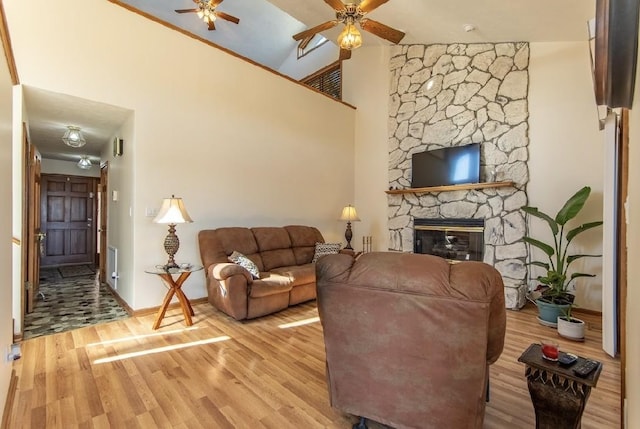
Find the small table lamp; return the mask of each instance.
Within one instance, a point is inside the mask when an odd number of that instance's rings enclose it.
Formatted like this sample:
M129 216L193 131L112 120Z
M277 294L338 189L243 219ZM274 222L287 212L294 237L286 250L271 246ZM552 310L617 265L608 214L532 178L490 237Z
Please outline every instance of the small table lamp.
M183 203L182 198L175 198L173 194L172 197L163 199L162 205L158 214L153 221L154 223L169 224L169 231L164 241L164 248L169 257L167 264L164 266L165 270L172 268L179 268L175 262L174 257L179 248L179 240L175 228L177 223L189 223L193 222L186 210Z
M350 243L353 235L351 227L351 221L361 221L357 214L356 210L353 206L349 205L344 207L341 215L340 220L347 221L347 225L345 233L345 238L347 242L345 249L349 249L353 250Z

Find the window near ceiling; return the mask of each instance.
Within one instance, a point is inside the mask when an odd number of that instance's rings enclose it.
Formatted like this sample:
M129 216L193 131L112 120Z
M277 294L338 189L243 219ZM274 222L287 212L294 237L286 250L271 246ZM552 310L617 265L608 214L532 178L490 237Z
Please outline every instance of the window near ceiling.
M336 99L341 100L341 91L342 87L341 72L341 61L336 61L336 62L318 71L313 74L302 79L300 82L318 90Z
M301 40L298 46L297 53L297 59L300 59L325 43L329 40L320 34L316 34L308 38Z

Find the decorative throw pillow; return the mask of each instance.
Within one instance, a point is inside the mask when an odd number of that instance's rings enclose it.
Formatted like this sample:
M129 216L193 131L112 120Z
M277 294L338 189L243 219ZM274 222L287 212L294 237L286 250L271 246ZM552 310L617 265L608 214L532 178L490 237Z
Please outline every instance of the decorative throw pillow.
M315 253L312 262L315 262L322 256L330 254L337 254L341 247L341 243L316 243L315 248Z
M240 252L234 251L228 258L230 261L239 265L248 270L254 279L259 279L259 270L256 264L246 256Z

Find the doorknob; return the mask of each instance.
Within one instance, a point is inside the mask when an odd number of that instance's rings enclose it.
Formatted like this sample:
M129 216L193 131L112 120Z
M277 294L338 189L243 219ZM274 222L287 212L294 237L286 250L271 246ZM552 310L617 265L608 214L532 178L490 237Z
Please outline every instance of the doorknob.
M39 251L41 256L44 256L45 254L45 250L44 241L46 237L46 233L43 233L41 232L36 234L37 241L39 242Z

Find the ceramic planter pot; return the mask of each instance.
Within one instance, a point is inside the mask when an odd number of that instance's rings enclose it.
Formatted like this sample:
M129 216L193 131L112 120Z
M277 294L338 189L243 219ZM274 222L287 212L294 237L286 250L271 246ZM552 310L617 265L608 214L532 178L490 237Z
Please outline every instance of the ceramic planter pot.
M537 299L535 302L538 308L538 322L545 326L556 327L557 323L558 317L563 316L568 308L569 308L570 304L558 304L550 303L540 299Z
M557 326L558 334L564 338L576 341L584 341L585 325L584 321L576 318L572 318L569 321L565 316L561 316L557 318Z

